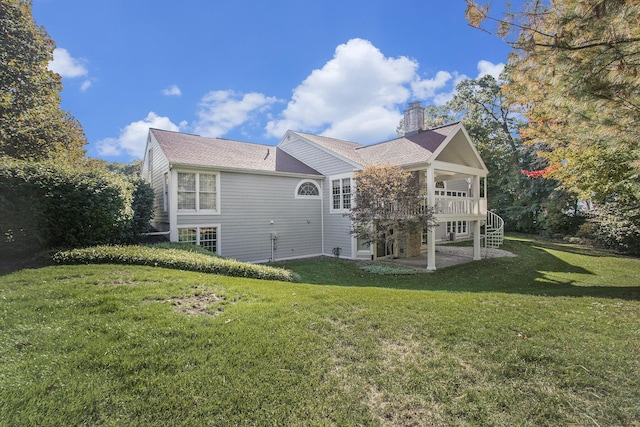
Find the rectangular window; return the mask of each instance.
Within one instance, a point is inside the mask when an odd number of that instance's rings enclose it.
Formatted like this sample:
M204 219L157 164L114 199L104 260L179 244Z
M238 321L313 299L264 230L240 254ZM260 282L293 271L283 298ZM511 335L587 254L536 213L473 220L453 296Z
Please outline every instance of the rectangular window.
M347 178L342 180L342 190L343 204L342 208L345 209L351 209L351 178Z
M217 227L186 227L182 228L178 228L178 242L189 243L201 246L206 249L214 253L217 253Z
M215 253L217 252L217 229L214 227L209 227L207 228L200 228L199 239L199 245L208 250Z
M332 191L333 209L338 211L341 207L341 185L340 180L333 180L332 183Z
M196 210L196 173L178 173L178 209L183 210Z
M197 244L197 228L179 228L178 231L178 241L180 242Z
M206 174L199 174L199 208L202 210L216 210L216 175Z
M191 173L178 173L178 210L191 210L195 211L210 210L217 210L217 191L218 179L217 174Z
M346 210L351 209L351 178L344 178L332 180L332 210Z
M365 240L358 238L357 241L357 251L362 252L370 252L371 244L371 243Z
M468 234L468 221L448 221L446 224L446 228L447 234L451 233L455 233L459 235L464 235Z

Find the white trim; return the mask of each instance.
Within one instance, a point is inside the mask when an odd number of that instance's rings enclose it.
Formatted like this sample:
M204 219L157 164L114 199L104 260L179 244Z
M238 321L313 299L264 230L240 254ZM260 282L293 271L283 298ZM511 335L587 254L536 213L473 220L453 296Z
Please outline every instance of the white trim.
M488 172L486 170L450 163L437 160L430 163L433 167L433 168L439 171L450 172L455 172L462 175L467 176L472 176L477 175L481 177L486 177Z
M309 179L302 179L296 186L294 196L295 199L320 199L322 198L321 187L319 183L317 181ZM314 185L318 191L318 195L299 195L298 193L301 186L306 183L310 183Z
M170 163L170 168L175 168L186 171L201 171L207 174L207 171L243 173L254 175L282 176L289 177L297 177L303 179L305 178L310 179L322 179L325 175L317 174L294 173L265 170L246 169L242 168L226 167L199 165L179 163Z
M199 246L200 230L202 228L216 228L216 254L222 256L222 247L221 243L222 241L221 237L222 235L221 230L221 226L218 222L217 224L181 224L175 228L175 233L176 237L175 240L171 239L171 241L178 242L178 229L185 228L196 228L196 241Z
M220 203L221 173L218 171L194 171L176 170L176 181L178 180L178 174L195 174L195 209L179 209L176 201L176 212L179 214L204 215L221 215L221 209ZM199 203L200 191L200 174L209 175L214 175L216 178L216 209L199 209L200 201ZM176 182L175 188L175 198L178 199L178 182Z
M353 178L353 173L344 173L342 174L329 176L329 203L330 213L338 213L342 214L350 212L351 208L343 209L343 199L344 195L342 192L342 179L350 179L350 184L351 204L353 204L353 198L352 196L354 192L355 182ZM341 191L340 196L340 208L335 210L333 203L333 181L337 181L335 180L340 180L340 187Z

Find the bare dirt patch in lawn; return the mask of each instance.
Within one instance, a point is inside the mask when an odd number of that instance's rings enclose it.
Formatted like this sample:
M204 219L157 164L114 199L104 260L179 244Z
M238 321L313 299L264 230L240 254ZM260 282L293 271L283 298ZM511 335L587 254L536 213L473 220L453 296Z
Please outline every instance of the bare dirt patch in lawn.
M181 297L173 297L166 299L149 299L148 302L159 302L163 304L170 304L176 312L188 315L200 315L219 316L223 311L222 304L228 299L224 296L209 292L205 288L197 286L195 294Z

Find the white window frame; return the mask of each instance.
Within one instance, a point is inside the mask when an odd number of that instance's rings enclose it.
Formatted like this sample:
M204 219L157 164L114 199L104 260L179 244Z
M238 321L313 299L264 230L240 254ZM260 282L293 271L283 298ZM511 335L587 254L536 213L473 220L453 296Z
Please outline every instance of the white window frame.
M215 214L220 214L220 172L206 172L183 170L176 171L176 183L175 188L176 204L178 213L189 213L210 215ZM195 209L183 209L179 208L179 174L195 174ZM214 175L216 178L216 209L200 209L200 174L207 175Z
M456 221L446 221L446 229L447 237L452 231L458 236L469 236L470 232L469 227L469 221L465 220L460 220Z
M295 189L294 197L297 199L321 199L322 195L322 191L321 187L319 183L313 180L307 179L303 180L301 180L297 185ZM299 191L302 186L308 183L309 183L313 185L317 188L318 192L318 195L302 195L298 194Z
M355 187L355 183L353 178L353 174L349 173L350 174L344 174L332 176L329 177L329 199L330 213L346 213L350 211L353 204L353 196ZM340 208L334 208L333 182L340 180ZM344 208L344 199L346 195L343 191L344 187L343 180L348 179L350 180L350 208Z
M197 225L185 224L181 224L177 226L176 233L176 241L180 243L180 229L196 229L196 241L192 242L190 241L185 243L193 243L200 246L201 244L200 238L201 236L201 229L214 228L216 229L216 251L211 253L219 255L221 254L221 228L220 224L207 224L205 225L201 224Z

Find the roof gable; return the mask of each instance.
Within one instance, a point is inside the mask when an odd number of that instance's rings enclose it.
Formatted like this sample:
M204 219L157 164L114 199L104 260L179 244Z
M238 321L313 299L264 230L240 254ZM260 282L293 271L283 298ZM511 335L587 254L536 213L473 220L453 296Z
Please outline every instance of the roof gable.
M431 160L434 152L438 150L448 137L460 124L456 123L397 138L389 141L362 147L356 149L359 155L368 163L376 164L383 163L400 166L427 162Z
M318 135L309 134L296 131L291 132L313 143L326 151L336 155L346 161L360 167L364 164L362 159L355 150L358 148L363 147L361 144L349 141Z
M445 141L434 151L433 160L442 162L471 167L471 168L487 170L486 166L483 161L472 142L464 127L460 124L449 132Z
M175 164L213 168L230 169L301 174L321 175L320 173L276 147L217 138L203 137L196 135L154 129L150 129L150 133L154 137L170 164Z

